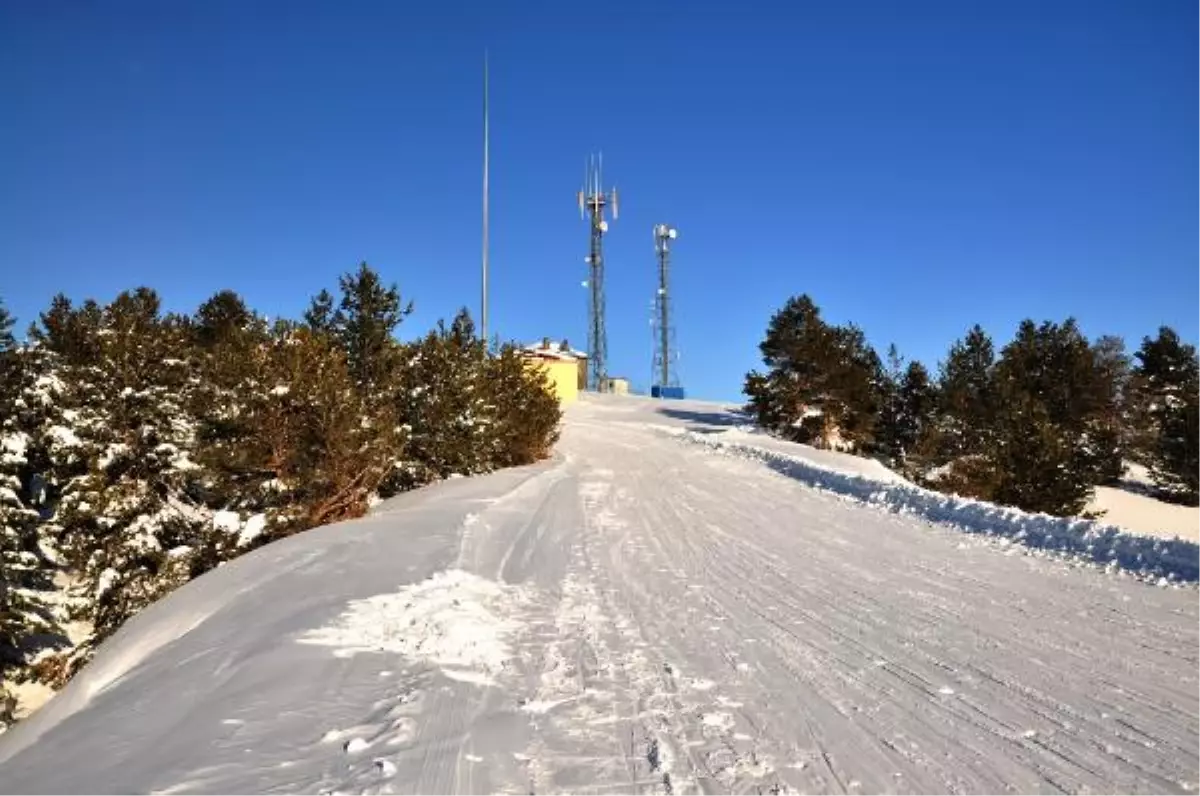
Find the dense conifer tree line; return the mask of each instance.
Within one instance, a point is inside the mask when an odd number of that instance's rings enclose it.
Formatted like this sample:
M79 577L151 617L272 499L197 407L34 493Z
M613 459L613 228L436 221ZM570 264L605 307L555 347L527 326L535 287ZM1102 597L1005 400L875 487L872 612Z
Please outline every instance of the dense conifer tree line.
M545 458L557 438L560 409L543 374L530 368L513 345L489 353L466 312L412 342L399 343L395 333L412 308L365 263L339 280L339 297L321 290L299 321L267 321L230 290L216 293L189 316L163 312L159 296L147 287L121 293L107 305L57 295L19 343L13 332L14 320L0 304L0 729L12 720L11 685L34 678L57 688L77 670L99 644L139 610L205 571L260 545L314 527L362 515L373 502L453 474L481 473ZM83 638L69 638L68 626L89 628Z
M765 369L746 375L747 409L764 428L790 440L878 457L917 482L940 490L1056 515L1082 513L1095 486L1118 483L1130 460L1150 468L1159 498L1191 505L1198 502L1198 353L1167 326L1145 339L1131 358L1120 338L1108 336L1089 341L1072 318L1061 323L1022 321L1012 340L999 349L978 324L951 345L935 375L918 362L905 363L893 345L884 364L856 326L829 324L809 295L790 298L770 321L760 348Z

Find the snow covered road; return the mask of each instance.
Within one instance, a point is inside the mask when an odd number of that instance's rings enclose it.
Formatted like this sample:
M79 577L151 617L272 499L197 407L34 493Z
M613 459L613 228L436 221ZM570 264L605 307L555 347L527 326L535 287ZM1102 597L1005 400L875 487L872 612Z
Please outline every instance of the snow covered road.
M450 482L394 500L365 520L320 529L260 550L194 582L127 624L83 674L39 713L0 739L0 790L7 792L836 792L1195 792L1200 779L1197 590L1156 587L817 492L757 461L728 456L663 432L661 425L713 433L735 421L714 408L613 399L593 399L571 409L557 459L536 467Z

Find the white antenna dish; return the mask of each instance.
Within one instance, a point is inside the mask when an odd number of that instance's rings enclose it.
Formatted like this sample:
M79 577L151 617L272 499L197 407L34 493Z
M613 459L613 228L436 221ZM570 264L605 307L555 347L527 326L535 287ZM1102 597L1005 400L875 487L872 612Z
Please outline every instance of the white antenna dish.
M607 221L601 221L599 225L600 231L605 234L608 230L608 225Z
M677 237L677 230L673 228L671 228L668 232L668 234L669 238L674 239Z

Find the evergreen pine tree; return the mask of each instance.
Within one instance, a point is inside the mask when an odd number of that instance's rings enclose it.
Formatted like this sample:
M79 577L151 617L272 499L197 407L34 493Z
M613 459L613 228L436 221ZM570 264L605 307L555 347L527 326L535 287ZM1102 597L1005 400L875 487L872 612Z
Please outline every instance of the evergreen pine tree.
M12 329L15 323L15 320L4 304L2 299L0 299L0 352L6 351L12 349L15 345L15 339L12 333Z
M1183 342L1171 327L1161 327L1156 338L1146 337L1135 355L1138 363L1134 370L1134 389L1143 422L1144 436L1150 447L1143 454L1143 459L1151 464L1152 474L1161 495L1170 500L1193 505L1200 499L1197 488L1197 448L1199 444L1196 419L1200 370L1195 347Z
M941 461L949 462L964 456L979 455L988 445L988 429L992 428L994 406L992 377L995 355L992 340L979 325L975 325L963 339L952 344L946 361L941 365L938 384L941 425L940 431Z
M265 341L246 348L248 357L231 392L237 397L202 424L204 444L200 455L214 482L210 489L214 507L238 514L242 550L316 526L361 515L387 476L404 443L394 412L386 403L365 396L349 372L345 354L331 335L287 324L276 324Z
M1194 379L1197 368L1197 352L1194 346L1184 343L1174 329L1165 326L1160 328L1155 338L1145 337L1135 356L1138 361L1135 374L1145 382L1144 388L1155 402L1164 405L1178 405L1187 386Z
M334 297L328 290L322 289L312 300L308 309L304 314L304 322L312 331L320 333L332 333L334 329Z
M75 361L65 369L64 417L71 423L56 434L59 449L53 450L60 495L54 518L58 531L58 546L80 578L82 591L91 596L85 617L93 624L93 639L80 650L80 660L130 616L214 563L208 549L209 518L187 493L193 469L194 427L186 413L190 371L186 351L190 331L181 319L161 316L158 296L146 287L121 294L100 313L98 327L67 315L65 328L83 330L65 338L73 350L98 350L93 362ZM56 337L55 326L46 326L46 338Z
M1099 338L1092 344L1092 356L1095 370L1094 381L1097 398L1096 406L1090 430L1090 442L1096 449L1097 485L1113 485L1121 480L1125 469L1125 460L1130 454L1134 439L1131 429L1131 359L1126 352L1124 340L1117 336L1107 335Z
M463 308L448 328L442 322L422 340L405 348L397 384L396 403L400 420L408 436L405 452L406 463L392 489L408 488L452 475L485 472L495 466L489 457L490 418L486 410L488 398L484 384L486 355L485 344L476 336L473 321Z
M213 295L200 306L190 324L194 331L195 340L199 347L205 350L211 350L238 341L259 324L259 319L247 306L243 300L236 292L229 290L222 290Z
M896 437L903 455L904 472L915 475L925 463L923 444L930 434L935 424L938 398L935 385L931 383L929 373L922 363L915 361L909 363L900 379L898 394L899 407Z
M39 323L30 327L30 338L55 352L62 366L83 366L96 361L101 354L98 334L101 320L101 309L95 301L89 299L76 309L69 298L60 293L53 297L50 308L40 315Z
M1182 394L1183 400L1182 404L1164 413L1162 420L1157 455L1159 464L1153 471L1156 484L1164 496L1176 502L1194 506L1200 502L1200 455L1198 451L1200 436L1200 399L1194 383Z
M993 500L1058 515L1078 514L1085 506L1095 485L1112 476L1114 455L1119 468L1120 454L1107 430L1115 411L1116 396L1111 377L1072 318L1062 324L1022 322L1015 339L1004 349L996 370L997 401L997 445L992 454L996 484Z
M873 445L876 419L879 414L884 386L886 381L883 365L874 349L867 342L864 332L853 323L846 326L833 327L834 341L833 358L829 365L831 373L831 410L825 417L833 422L826 435L827 440L837 439L836 446L852 450L867 450Z
M31 419L23 407L26 392L36 375L32 352L18 347L11 331L14 321L0 302L0 732L13 722L17 702L7 685L25 679L29 662L37 652L36 641L52 637L57 631L57 622L46 596L50 586L47 564L38 553L37 534L39 517L31 463L37 456L30 450L33 439L26 425Z
M36 522L36 511L31 515L19 495L20 483L12 473L23 465L22 439L9 432L0 437L0 731L13 722L16 699L5 687L16 679L20 670L27 662L27 641L34 629L31 620L36 620L39 612L22 589L21 579L31 566L24 548L30 526Z
M363 261L356 272L343 275L339 280L342 296L339 306L332 319L332 328L346 354L347 364L356 383L369 394L373 394L387 379L395 358L396 345L392 335L404 318L412 312L412 304L403 305L396 284L385 287L376 271Z
M892 467L903 469L906 451L902 438L901 425L902 410L900 393L902 380L904 375L904 362L895 344L890 344L887 354L887 362L883 375L880 391L880 410L875 429L875 448Z
M196 423L197 461L203 469L203 478L193 482L192 489L200 501L212 511L232 512L238 515L237 523L231 523L227 515L221 526L231 534L240 530L244 520L262 511L274 496L261 494L261 462L254 459L245 445L256 431L250 410L251 398L263 391L264 353L269 345L270 333L264 320L246 306L241 297L231 291L221 291L205 301L194 315L191 326L194 331L196 362L190 412ZM217 538L214 542L220 550L234 540Z
M825 447L841 446L864 447L870 443L880 394L881 364L859 328L830 326L821 318L819 309L808 295L801 295L790 299L772 318L760 348L768 373L753 371L747 375L744 390L750 399L747 409L760 425L786 438Z
M498 348L495 355L485 361L486 414L490 419L488 427L493 442L492 467L505 467L529 464L547 457L558 438L561 409L544 370L530 367L528 361L516 346L506 345Z
M1090 498L1091 488L1087 475L1081 469L1076 447L1077 441L1051 419L1049 408L1017 383L1002 380L998 396L1004 400L1003 411L998 415L994 432L997 438L997 447L979 470L991 478L985 482L986 499L1000 504L1016 506L1025 510L1061 515L1080 514Z

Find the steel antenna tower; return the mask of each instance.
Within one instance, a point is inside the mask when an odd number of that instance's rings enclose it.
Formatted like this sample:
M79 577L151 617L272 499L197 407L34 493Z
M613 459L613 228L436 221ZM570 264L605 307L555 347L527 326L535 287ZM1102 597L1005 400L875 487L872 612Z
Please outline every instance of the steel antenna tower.
M669 286L670 246L677 237L677 230L665 224L657 224L653 231L656 253L658 261L658 286L655 298L654 320L655 328L655 342L652 367L652 384L662 388L671 388L678 387L678 374L672 366L674 356L675 338L674 328L671 323L671 310Z
M581 218L590 222L590 252L586 260L589 267L589 278L586 284L589 288L588 363L587 387L594 391L601 392L607 390L607 339L605 321L604 267L602 246L603 236L608 232L608 223L605 217L605 208L611 207L613 220L618 217L618 195L615 187L606 193L603 188L602 177L602 154L588 157L583 188L577 196Z

